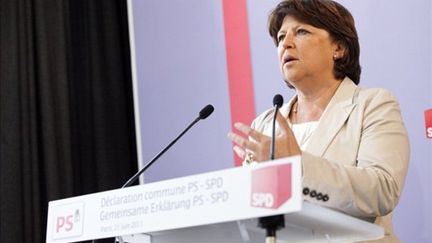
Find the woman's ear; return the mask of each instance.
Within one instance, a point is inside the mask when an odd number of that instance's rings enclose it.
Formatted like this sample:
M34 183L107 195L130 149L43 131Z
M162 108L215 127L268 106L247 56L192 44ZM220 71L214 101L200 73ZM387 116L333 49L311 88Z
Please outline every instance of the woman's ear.
M344 45L340 42L335 42L334 45L333 60L335 61L340 59L344 57L346 53L346 49L345 45Z

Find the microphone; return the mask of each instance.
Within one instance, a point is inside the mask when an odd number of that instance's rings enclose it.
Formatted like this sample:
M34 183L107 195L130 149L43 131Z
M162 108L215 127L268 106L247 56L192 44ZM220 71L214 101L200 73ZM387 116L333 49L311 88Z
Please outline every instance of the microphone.
M274 96L273 101L273 106L277 106L275 107L280 108L283 104L283 96L279 94L278 94Z
M205 119L213 113L214 109L214 107L213 106L209 104L210 105L205 106L199 113L199 119L205 120L203 119Z
M169 144L150 161L124 184L121 188L124 188L129 186L135 182L143 172L147 170L157 159L161 156L173 145L194 125L198 122L198 121L203 120L210 116L213 112L214 111L214 107L213 106L209 104L209 105L205 106L199 113L198 117L182 132ZM124 243L123 238L120 236L114 238L114 243ZM91 241L94 243L95 241L96 240Z
M271 147L270 160L274 160L275 152L275 131L276 126L275 126L277 114L279 109L283 104L283 99L282 95L278 94L274 96L273 101L273 105L275 109L274 112L274 114L272 122L272 134Z
M276 231L284 227L285 227L284 215L275 215L273 216L262 217L258 219L258 226L266 230L266 243L276 243ZM279 108L283 105L283 99L282 95L278 94L273 97L274 114L272 122L272 136L271 145L270 160L274 160L275 154L275 132L276 128L275 124Z
M127 187L131 185L138 179L141 174L145 171L174 144L194 125L198 122L198 121L203 120L210 116L213 112L214 111L214 107L210 104L200 110L198 117L184 130L169 144L141 169L126 182L121 188L123 188ZM122 236L118 236L114 238L114 243L124 243ZM94 240L92 240L92 243L93 243L97 242Z
M198 122L198 121L203 120L210 116L213 112L214 111L214 107L210 104L206 106L199 112L199 113L198 117L191 123L189 125L186 129L182 132L167 146L160 152L149 162L140 170L125 183L121 188L124 188L129 186L137 180L141 174L145 171L161 156L173 145L193 126Z

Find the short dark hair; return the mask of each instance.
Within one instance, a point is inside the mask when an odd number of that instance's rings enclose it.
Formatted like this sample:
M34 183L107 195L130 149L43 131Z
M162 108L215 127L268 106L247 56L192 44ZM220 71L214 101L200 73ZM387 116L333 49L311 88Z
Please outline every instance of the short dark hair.
M339 42L345 49L344 56L335 61L334 74L336 78L341 79L347 76L357 85L360 81L360 77L361 69L359 61L360 49L357 33L353 17L347 9L335 1L329 0L286 0L279 3L269 16L269 32L276 45L278 45L277 34L281 27L285 16L292 16L298 20L316 27L328 31L333 41Z

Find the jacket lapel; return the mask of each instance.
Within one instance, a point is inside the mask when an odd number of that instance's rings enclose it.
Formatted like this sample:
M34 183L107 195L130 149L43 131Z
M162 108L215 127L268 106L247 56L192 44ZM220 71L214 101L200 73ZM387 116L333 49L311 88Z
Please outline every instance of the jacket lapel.
M355 106L354 99L357 87L349 78L345 78L340 85L335 94L329 103L326 109L322 115L320 121L309 142L305 150L317 156L323 156L323 155L330 143L344 124L347 119Z

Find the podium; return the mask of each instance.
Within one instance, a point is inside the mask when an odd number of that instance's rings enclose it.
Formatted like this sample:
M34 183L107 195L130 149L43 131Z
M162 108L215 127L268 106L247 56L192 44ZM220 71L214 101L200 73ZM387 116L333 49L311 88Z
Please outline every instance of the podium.
M277 232L278 242L352 242L378 239L384 236L384 230L377 225L322 207L303 201L301 189L301 169L300 158L296 156L245 167L240 167L125 188L53 201L49 203L46 243L72 242L120 236L127 242L162 243L170 242L183 243L198 242L215 243L264 242L265 230L257 226L259 217L285 214L285 227Z

